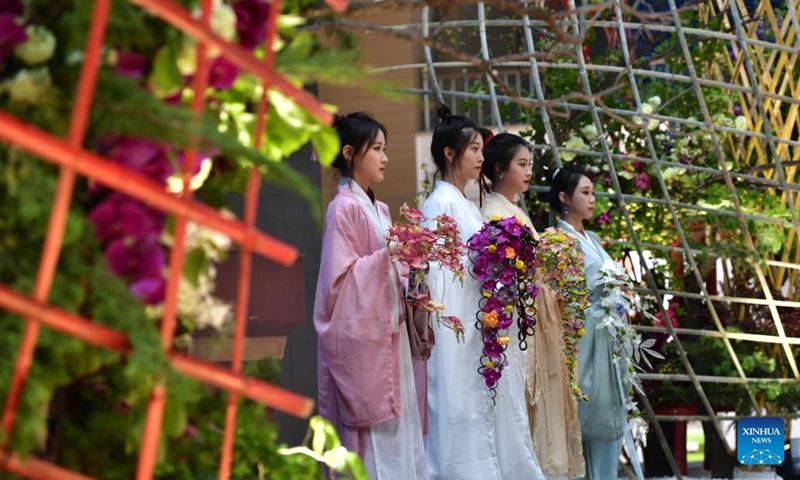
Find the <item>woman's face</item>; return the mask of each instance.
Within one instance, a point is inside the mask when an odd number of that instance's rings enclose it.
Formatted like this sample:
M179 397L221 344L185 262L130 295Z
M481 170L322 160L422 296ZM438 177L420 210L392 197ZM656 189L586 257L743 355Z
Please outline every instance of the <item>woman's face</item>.
M522 193L527 191L529 187L532 175L532 155L528 148L519 145L506 171L502 172L498 179L498 183L502 184L504 188L506 187L515 193Z
M375 140L368 146L362 155L354 160L354 168L353 172L354 178L366 191L372 183L379 183L383 181L388 160L386 153L386 147L385 136L383 132L379 130Z
M460 161L455 168L465 180L473 180L478 179L481 174L481 166L483 162L483 140L481 136L475 132L472 139L463 153Z
M570 198L565 202L567 206L568 214L576 217L582 220L590 220L593 216L595 204L594 188L590 179L586 176L582 176L575 190Z

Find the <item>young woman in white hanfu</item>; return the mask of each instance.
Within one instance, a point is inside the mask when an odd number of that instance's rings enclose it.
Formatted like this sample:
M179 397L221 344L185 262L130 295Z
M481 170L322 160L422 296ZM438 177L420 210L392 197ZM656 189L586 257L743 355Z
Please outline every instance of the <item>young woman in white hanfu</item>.
M591 306L587 309L584 327L586 333L579 341L578 385L589 398L589 402L579 402L579 413L586 473L583 478L589 480L616 479L624 435L627 428L626 401L622 393L629 389L622 387L622 380L613 358L614 339L606 328L597 329L599 321L603 318L601 300L605 283L600 282L601 268L605 262L613 261L603 248L599 237L593 232L585 230L583 223L591 219L594 213L595 201L593 183L579 165L572 165L556 170L551 181L550 202L552 211L561 215L557 226L573 233L578 239L580 248L584 254L586 279Z
M406 320L408 316L403 279L390 259L385 237L391 219L387 206L375 199L370 185L383 181L388 160L386 153L386 128L366 114L356 113L337 118L334 125L340 136L342 150L333 165L341 174L338 190L327 211L324 228L321 263L315 301L314 323L318 336L319 388L319 412L335 425L345 447L360 454L371 480L416 480L428 478L423 441L425 384L424 363L417 372L420 383L416 381Z
M530 425L525 425L526 432L532 436L536 453L542 469L549 480L573 478L584 475L584 471L577 403L569 388L569 375L564 352L562 309L556 293L545 284L539 283L540 291L535 301L537 307L535 335L530 339L527 352L523 352L512 342L506 349L506 357L516 356L515 363L527 364L527 369L505 369L500 384L501 389L504 383L518 395L525 395L528 402L527 411ZM495 216L506 217L518 216L537 235L529 215L516 204L519 196L529 190L532 174L532 153L528 144L519 136L507 133L485 135L483 174L491 181L492 191L486 196L481 212L486 222Z
M463 322L466 340L459 344L452 332L440 326L437 332L435 348L428 363L428 433L425 444L431 480L535 480L544 478L533 450L528 424L523 391L515 392L502 387L493 403L483 377L477 372L483 347L480 332L474 327L481 293L481 283L468 273L465 277L463 287L449 272L432 263L428 283L433 300L444 302L446 315L455 315ZM467 117L451 115L447 107L440 107L439 114L441 121L434 131L431 147L432 156L441 177L423 206L423 214L429 219L443 213L455 218L464 243L482 227L483 221L478 207L464 196L467 181L478 179L481 173L483 142L477 126ZM508 369L524 371L524 364L515 365L510 357ZM464 257L465 266L469 269L472 264Z

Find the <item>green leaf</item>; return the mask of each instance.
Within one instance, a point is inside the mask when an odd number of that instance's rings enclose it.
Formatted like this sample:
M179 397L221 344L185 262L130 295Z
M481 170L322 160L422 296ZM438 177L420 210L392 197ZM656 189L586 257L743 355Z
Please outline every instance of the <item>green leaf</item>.
M176 49L172 46L168 45L160 49L156 55L151 76L150 75L149 83L156 95L162 98L177 93L183 85L183 79L177 65L177 56Z
M199 286L199 278L202 273L207 272L210 266L210 262L206 254L202 249L193 249L186 256L184 266L184 277L196 287Z
M317 156L319 163L324 166L330 166L333 162L338 154L340 147L340 142L339 137L335 130L331 127L324 127L311 135L311 142Z

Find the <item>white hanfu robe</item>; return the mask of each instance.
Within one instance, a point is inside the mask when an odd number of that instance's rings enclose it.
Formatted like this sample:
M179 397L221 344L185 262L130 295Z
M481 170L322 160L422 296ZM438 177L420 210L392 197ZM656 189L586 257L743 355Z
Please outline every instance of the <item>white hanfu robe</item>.
M326 220L322 259L315 308L315 326L319 335L320 389L320 412L335 424L345 446L361 454L370 480L424 480L428 478L423 443L423 432L410 347L408 330L401 322L406 319L405 298L399 275L386 250L385 235L392 222L386 205L373 200L356 182L344 178L339 184L339 194L331 203Z
M445 315L456 315L465 328L465 343L458 343L452 331L440 326L436 329L436 345L428 362L428 434L425 442L430 478L440 480L535 480L544 478L534 452L528 425L524 391L524 355L508 355L509 366L499 382L494 407L484 379L477 371L483 347L481 336L475 325L482 284L467 272L463 288L450 272L432 263L428 283L432 298L445 304ZM430 219L443 213L455 218L464 243L483 226L480 210L450 183L439 181L423 208L423 214ZM472 263L465 257L465 265L469 271Z
M506 348L506 356L512 349L514 354L526 357L527 367L522 381L526 388L528 405L527 410L534 447L540 465L548 480L564 480L585 475L577 403L569 388L569 380L564 349L562 313L557 294L547 285L541 283L541 277L537 274L536 280L541 289L536 299L537 311L537 323L534 337L528 339L528 351L523 353L517 349ZM515 216L520 217L525 225L529 227L538 239L538 235L527 213L500 193L487 194L481 210L484 220L488 221L494 216L505 218ZM509 376L517 382L520 373L511 371ZM506 376L505 371L501 383Z

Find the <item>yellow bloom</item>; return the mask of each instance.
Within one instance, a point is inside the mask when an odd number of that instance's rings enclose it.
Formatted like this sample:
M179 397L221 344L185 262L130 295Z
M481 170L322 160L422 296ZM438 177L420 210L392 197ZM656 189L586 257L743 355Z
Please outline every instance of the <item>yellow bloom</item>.
M505 307L505 311L510 313L511 312L513 311L513 307L512 305L508 305Z
M504 337L500 337L497 339L497 343L500 345L506 345L510 343L510 338L505 336Z
M491 221L498 221L502 219L502 217L498 215L495 215L491 217Z
M483 291L482 295L487 298L490 298L492 296L491 292L487 291Z
M557 240L560 242L562 242L566 240L566 236L563 234L558 234L557 236Z
M558 267L558 269L563 270L565 270L569 267L565 264L559 264Z
M518 259L517 261L516 259L515 267L519 270L524 270L525 268L525 264L522 260Z
M577 331L577 335L580 337L584 336L586 332L585 329L586 328L581 328Z
M516 253L514 249L510 246L506 246L508 247L505 247L505 254L507 259L512 259L516 257Z
M494 367L494 363L490 361L488 361L486 365L487 368L492 368Z
M487 250L490 252L488 253L493 253L495 252L497 247L494 245L489 245L487 248Z
M482 320L483 325L490 328L495 328L498 323L498 319L497 312L491 311L492 312L485 313Z

